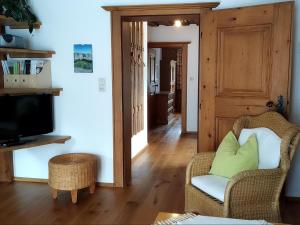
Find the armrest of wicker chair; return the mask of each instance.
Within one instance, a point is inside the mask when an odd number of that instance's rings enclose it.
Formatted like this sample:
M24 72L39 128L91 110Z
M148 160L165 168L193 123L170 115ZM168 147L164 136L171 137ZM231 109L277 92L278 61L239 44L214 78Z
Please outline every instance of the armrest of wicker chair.
M277 209L279 203L278 202L282 185L283 185L285 177L281 169L260 169L258 170L254 170L244 171L232 177L227 185L225 193L224 210L224 216L235 216L241 213L248 213L244 211L250 210L255 211L264 208L272 208ZM239 212L239 210L243 210L243 212ZM247 205L249 207L243 207Z
M186 184L190 184L191 183L191 179L194 175L195 176L207 175L209 171L212 164L213 160L215 156L215 152L203 152L196 155L195 155L188 165L186 171Z

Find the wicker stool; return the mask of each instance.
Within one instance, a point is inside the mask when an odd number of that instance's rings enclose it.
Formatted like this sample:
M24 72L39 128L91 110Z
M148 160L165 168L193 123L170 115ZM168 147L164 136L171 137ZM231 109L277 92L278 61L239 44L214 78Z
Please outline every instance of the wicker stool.
M50 159L49 164L49 185L52 189L52 195L54 199L56 199L58 190L71 191L72 202L75 204L77 201L77 190L88 187L90 188L90 194L94 193L95 189L96 175L96 156L89 154L77 153L72 154L66 154L57 156Z

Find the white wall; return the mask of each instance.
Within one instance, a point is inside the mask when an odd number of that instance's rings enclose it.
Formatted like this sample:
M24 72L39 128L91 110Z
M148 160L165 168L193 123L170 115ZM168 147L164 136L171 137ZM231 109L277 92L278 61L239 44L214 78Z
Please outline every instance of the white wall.
M299 65L300 59L300 0L295 1L296 10L294 24L295 31L294 42L294 53L293 76L292 84L291 101L291 120L299 125L300 123L300 88L299 90L300 82L300 63ZM293 163L288 181L288 185L286 191L287 195L290 196L300 197L300 178L299 180L300 174L300 146L299 146L295 156L295 159Z
M113 5L174 3L201 2L201 0L164 0L163 2L155 0L78 0L55 0L49 1L31 0L34 10L43 24L42 28L36 32L32 38L32 48L52 49L57 52L52 61L52 65L54 86L65 88L61 96L56 98L55 104L56 108L56 134L72 135L73 139L65 145L54 145L16 152L14 156L15 162L15 176L47 178L47 163L49 158L54 155L67 152L91 152L97 154L101 160L98 181L113 182L113 159L112 102L111 43L110 14L102 9L100 5ZM300 92L299 88L300 84L300 67L299 63L300 59L300 7L299 0L295 1L296 9L296 17L294 45L294 59L291 119L300 124ZM94 75L79 75L73 73L73 55L72 48L75 43L92 43L94 56ZM288 196L300 196L300 152L299 150L290 175L287 191ZM221 0L220 8L225 8L276 2L281 0ZM107 90L103 93L98 92L97 82L99 77L107 78Z
M61 96L55 98L55 134L68 135L72 135L72 140L63 145L51 145L28 150L19 151L14 153L14 164L15 176L21 177L42 178L48 178L48 160L54 155L71 152L87 152L96 154L99 159L99 170L98 181L105 182L113 182L113 138L112 115L112 80L111 59L110 14L100 9L100 0L89 1L79 0L75 1L69 0L56 0L48 1L32 0L34 10L42 23L41 29L36 31L31 39L31 47L37 49L48 49L57 51L52 60L52 66L53 86L65 88ZM85 44L83 43L93 44L94 74L75 74L73 67L73 44ZM98 92L98 79L101 77L106 78L106 92ZM22 32L28 36L28 31Z
M198 103L198 73L199 51L199 27L195 25L188 26L183 26L179 28L171 26L148 27L148 42L172 42L189 41L192 43L188 45L188 57L187 80L187 131L197 131L197 121L198 113L197 109Z
M147 113L148 109L147 98L147 86L148 86L147 82L148 68L147 70L148 56L148 51L147 53L148 48L146 47L148 42L147 33L147 22L143 22L143 28L144 36L143 34L144 40L143 39L144 45L144 51L143 60L145 64L144 71L143 70L144 76L144 129L137 134L132 137L131 142L131 158L135 157L138 153L146 147L148 143L148 126L147 121L148 123Z

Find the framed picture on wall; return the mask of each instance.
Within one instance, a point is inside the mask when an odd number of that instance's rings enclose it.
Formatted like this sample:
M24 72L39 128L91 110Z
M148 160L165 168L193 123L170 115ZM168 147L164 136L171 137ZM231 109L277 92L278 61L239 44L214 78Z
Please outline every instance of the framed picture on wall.
M93 73L93 64L92 45L90 44L74 44L74 72L77 73Z

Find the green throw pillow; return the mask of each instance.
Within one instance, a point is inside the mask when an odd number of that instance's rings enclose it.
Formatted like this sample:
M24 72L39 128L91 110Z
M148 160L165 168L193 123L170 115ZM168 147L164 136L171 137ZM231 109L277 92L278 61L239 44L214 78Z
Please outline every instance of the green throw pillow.
M244 145L240 146L235 136L231 130L225 137L222 141L216 153L210 172L210 174L230 178L235 175L242 171L249 170L253 170L258 169L258 145L257 140L255 135L250 136L246 143Z

